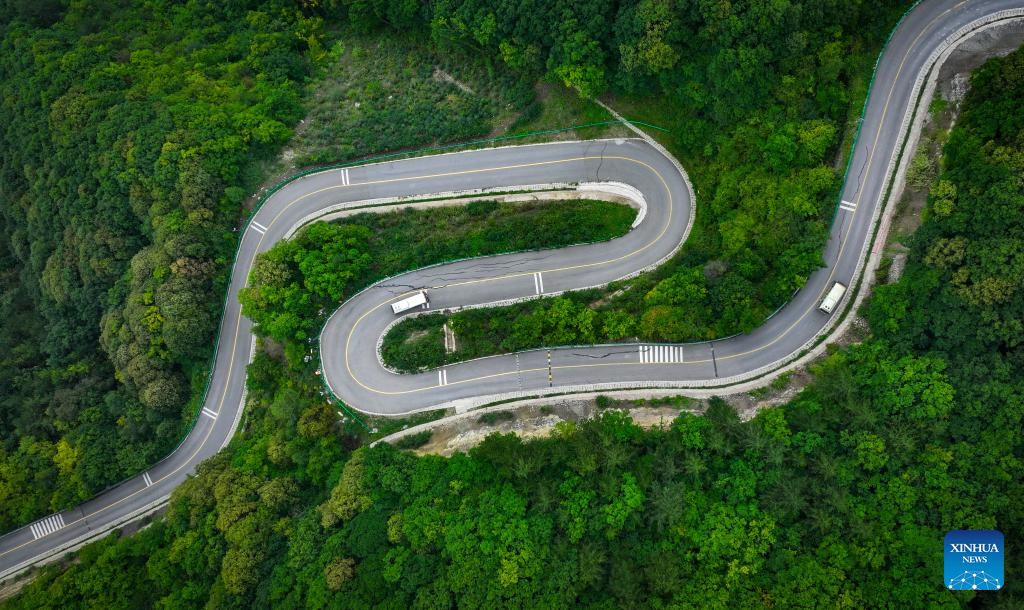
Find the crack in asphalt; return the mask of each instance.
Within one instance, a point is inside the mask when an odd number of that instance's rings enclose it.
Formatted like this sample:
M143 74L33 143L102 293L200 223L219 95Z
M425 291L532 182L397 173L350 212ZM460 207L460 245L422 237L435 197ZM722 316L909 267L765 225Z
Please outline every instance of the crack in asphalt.
M862 180L864 172L867 167L869 154L865 153L865 157L863 162L858 172L857 182L856 180L857 187L853 195L854 200L859 197L863 184Z
M601 151L599 155L599 161L598 166L595 171L595 181L600 183L600 172L603 166L605 158L605 154L607 150L608 144L607 142L602 142L603 146Z
M576 356L594 359L603 359L615 355L625 355L637 353L635 349L630 350L611 351L601 354L591 354L575 352L572 352L571 355Z

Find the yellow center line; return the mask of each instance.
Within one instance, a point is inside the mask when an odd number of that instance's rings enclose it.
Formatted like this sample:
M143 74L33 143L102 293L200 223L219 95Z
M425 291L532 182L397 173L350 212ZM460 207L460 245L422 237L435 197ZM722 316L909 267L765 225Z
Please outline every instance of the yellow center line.
M538 166L597 158L598 157L577 157L579 158L530 163L494 168L488 168L441 173L416 177L388 179L361 183L357 185L335 185L307 193L288 203L274 218L271 225L267 225L267 233L269 233L270 226L280 218L284 211L305 198L328 190L350 186L360 186L452 176ZM645 246L635 251L612 260L566 267L550 269L542 272L557 272L608 264L634 255L648 248L660 239L667 229L668 221L659 236ZM967 0L964 0L932 19L910 45L901 62L892 83L896 83L910 52L927 30L945 15L965 4ZM174 475L189 465L208 442L216 423L213 421L196 450L180 465L169 473L153 481L154 485ZM81 519L68 523L69 526L113 508L145 491L149 485L107 505L85 515ZM781 335L771 342L761 347L739 354L719 358L719 360L734 358L765 349L790 332L813 308L805 313ZM641 363L592 363L590 364L552 366L552 369L562 369L607 366L637 365ZM877 144L884 121L894 89L890 88L874 143ZM240 334L241 314L236 319L231 353L234 354ZM28 545L43 539L44 537L27 541L0 553L0 557L10 554ZM644 165L657 175L668 191L668 187L661 175L647 164L627 157L606 157L606 159L612 158L635 162ZM512 371L448 383L452 385L512 374ZM228 392L228 383L225 383L218 405L217 414L221 411ZM851 227L852 221L844 234L840 247L840 254L836 260L840 259ZM230 380L236 358L232 357L229 362L226 379ZM364 314L357 320L356 324L372 312L394 299L389 299ZM475 282L502 279L513 276L503 276L499 278L491 278L448 285L455 286ZM348 368L348 358L349 344L352 334L351 329L345 346L346 368ZM431 389L436 386L403 392L378 392L384 394L401 394ZM254 256L249 262L249 266L245 275L246 279L255 260ZM875 151L872 145L867 166L869 166ZM256 248L257 252L262 243L265 233L260 236ZM671 193L669 190L669 213L671 218L672 208ZM697 364L709 362L705 360L685 363L688 364ZM532 372L546 370L542 369L530 369L520 372ZM859 204L853 213L853 218L859 210ZM857 201L858 205L862 195L858 192ZM831 281L835 267L828 276ZM351 377L362 385L354 375ZM527 275L532 272L513 275ZM374 391L371 387L366 389ZM351 376L351 369L348 369Z
M839 251L819 294L802 314L780 334L765 344L740 353L721 356L717 360L729 360L749 355L767 349L787 336L815 309L817 304L827 291L844 252L863 196L863 189L858 189L855 204L855 211L851 213L850 221L842 234ZM868 171L862 179L862 184L866 184L871 171L871 165L897 82L913 49L924 34L942 17L964 4L965 0L933 18L911 42L899 65L886 99L865 167ZM366 390L381 395L404 395L444 387L440 384L433 384L420 388L398 391L385 391L366 385L352 371L349 356L351 340L356 327L369 315L394 300L412 294L417 291L410 291L396 297L392 297L372 308L359 317L350 329L345 345L345 362L346 370L353 381ZM642 248L612 260L540 271L548 273L609 264L634 255L654 245L664 234L670 224L673 207L671 193L663 177L655 169L643 162L626 157L604 157L634 162L643 165L655 174L665 187L669 198L669 219L657 237ZM438 287L450 287L501 280L530 275L538 271L530 271L443 285ZM446 386L486 379L509 374L510 372L475 377L457 382L448 382ZM593 364L570 365L574 368L629 365L637 363L593 363ZM708 361L693 361L685 364L701 364Z
M634 256L650 248L664 237L671 223L674 206L672 194L668 184L658 171L648 164L630 157L601 155L601 156L572 158L560 161L543 162L543 164L598 159L623 161L637 164L651 171L662 183L668 198L668 215L660 232L651 241L635 250L614 258L601 261L568 266L519 272L491 277L468 280L431 287L430 289L464 286L466 285L504 280L531 275L535 273L550 273L570 271L612 264ZM404 395L441 387L441 384L433 384L420 388L407 390L391 391L383 390L369 386L357 377L352 369L349 356L352 337L356 329L365 318L384 306L396 300L417 292L413 290L396 296L391 296L365 312L351 326L345 342L344 355L346 371L357 384L366 390L381 395ZM510 373L498 373L446 384L465 383L505 375ZM523 166L511 166L517 168Z

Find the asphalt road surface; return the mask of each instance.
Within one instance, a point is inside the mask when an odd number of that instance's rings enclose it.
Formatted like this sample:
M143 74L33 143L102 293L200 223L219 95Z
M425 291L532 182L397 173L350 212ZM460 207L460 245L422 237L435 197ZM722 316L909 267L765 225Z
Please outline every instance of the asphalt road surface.
M629 345L557 349L545 350L475 360L416 375L394 375L381 367L375 347L381 334L394 319L389 304L420 288L429 290L432 309L472 305L601 285L656 263L679 247L689 220L692 197L674 164L642 139L562 143L470 151L327 171L294 181L268 199L244 231L233 270L210 389L193 430L172 454L145 472L106 491L79 506L42 519L0 537L0 579L117 526L157 505L205 459L220 450L232 435L243 406L245 369L254 347L250 321L241 316L237 298L257 253L265 251L313 213L345 202L456 191L564 182L614 181L629 184L642 192L649 208L642 223L627 235L607 243L478 259L414 271L376 285L347 301L328 321L320 338L324 379L340 399L362 412L397 415L448 403L522 391L532 393L579 387L625 387L638 383L677 385L742 375L788 358L818 334L829 318L816 309L824 293L837 281L850 286L872 230L872 218L881 203L891 165L905 138L905 116L918 96L918 78L930 57L947 37L980 19L1007 9L1024 9L1024 0L927 0L909 14L892 37L877 68L867 108L823 262L791 302L753 333L710 343L679 345Z

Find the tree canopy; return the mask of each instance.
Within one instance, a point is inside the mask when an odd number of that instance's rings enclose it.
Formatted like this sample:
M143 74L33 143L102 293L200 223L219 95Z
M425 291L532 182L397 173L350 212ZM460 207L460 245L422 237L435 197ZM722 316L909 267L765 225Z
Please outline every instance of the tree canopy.
M179 438L193 411L188 404L204 377L236 235L232 233L246 192L241 187L254 161L276 152L300 117L301 82L308 72L306 54L320 35L321 21L284 2L158 2L5 2L0 7L0 256L3 260L0 344L0 530L8 530L44 513L76 503L165 455Z
M880 287L867 309L873 335L866 341L836 350L813 367L814 379L787 404L760 410L747 422L723 399L709 399L701 415L683 411L668 425L642 431L625 411L633 405L603 398L598 418L558 424L551 437L526 441L512 434L493 434L465 454L416 456L385 444L352 450L359 442L316 393L309 377L260 351L249 369L249 421L229 447L175 491L166 516L132 538L110 537L87 547L64 569L48 567L8 607L141 606L433 608L554 607L618 608L885 607L918 608L1000 608L1020 606L1024 595L1017 562L1007 561L1006 586L996 596L944 589L940 580L943 535L952 529L998 529L1006 535L1007 548L1018 548L1024 525L1024 478L1021 398L1024 394L1024 344L1016 340L1016 276L993 274L993 262L1011 266L1021 222L1024 126L1003 118L1022 115L1024 56L1023 50L980 68L945 150L944 169L913 244L906 273L898 282ZM991 277L1006 279L1009 296L979 296L973 288Z

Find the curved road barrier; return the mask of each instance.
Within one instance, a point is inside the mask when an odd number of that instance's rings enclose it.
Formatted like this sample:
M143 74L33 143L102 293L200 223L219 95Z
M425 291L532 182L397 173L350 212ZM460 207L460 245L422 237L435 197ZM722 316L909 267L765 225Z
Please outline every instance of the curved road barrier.
M79 506L47 517L0 537L0 578L5 578L76 547L160 506L201 461L219 451L232 437L244 404L245 371L255 345L249 320L241 316L237 296L257 255L322 211L373 200L384 201L456 191L515 190L519 185L621 183L638 190L647 206L644 218L629 234L610 242L460 261L413 271L378 283L351 298L329 318L319 339L324 379L331 391L349 406L366 413L396 415L440 407L466 408L505 398L624 388L713 388L755 377L788 363L817 342L841 315L849 295L831 317L817 310L820 300L836 281L855 288L926 77L944 50L986 24L1024 16L1024 0L927 0L908 12L890 38L878 63L821 266L787 305L752 333L711 342L680 345L641 344L553 348L463 362L415 375L398 375L383 368L376 349L381 333L396 319L389 305L422 289L428 292L431 310L460 308L525 299L609 283L655 266L679 250L692 220L693 195L681 168L658 147L643 139L602 140L484 149L314 172L279 188L253 215L241 239L230 281L207 398L190 433L172 454L145 472L106 491Z

